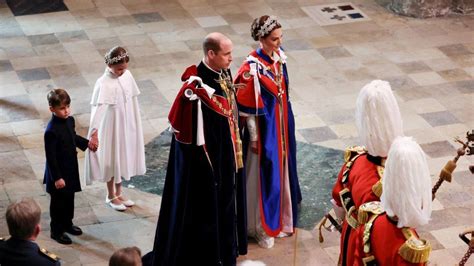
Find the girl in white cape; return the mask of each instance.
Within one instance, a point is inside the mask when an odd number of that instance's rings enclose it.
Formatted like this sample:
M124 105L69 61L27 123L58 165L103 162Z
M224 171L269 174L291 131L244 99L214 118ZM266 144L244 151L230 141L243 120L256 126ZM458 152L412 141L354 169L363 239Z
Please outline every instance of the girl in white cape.
M119 47L114 47L105 55L106 71L96 82L91 101L91 115L89 132L88 136L92 142L100 145L96 153L87 152L85 159L85 169L86 183L91 184L95 180L107 183L107 196L105 202L115 210L122 211L134 205L133 201L125 197L122 193L122 180L129 180L133 176L146 173L144 146L143 133L137 96L141 93L131 73L127 70L129 59L126 49Z

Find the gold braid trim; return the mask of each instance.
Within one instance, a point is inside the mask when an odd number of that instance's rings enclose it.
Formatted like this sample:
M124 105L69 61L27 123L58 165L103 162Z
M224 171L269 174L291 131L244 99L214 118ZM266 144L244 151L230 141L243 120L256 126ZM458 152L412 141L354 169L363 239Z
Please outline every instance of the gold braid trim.
M355 160L360 156L366 153L368 153L367 152L364 147L360 146L353 146L349 147L345 150L344 155L345 165L346 167L343 173L342 179L342 183L346 183L352 166Z
M57 261L61 258L55 254L43 248L40 248L40 252L51 259L51 260L56 261Z
M377 166L377 172L379 176L379 181L375 183L372 187L372 191L379 199L381 196L383 191L382 186L382 179L384 172L384 166Z
M428 240L419 239L413 232L412 229L404 227L402 228L402 232L406 239L405 243L400 247L398 252L401 257L405 260L411 263L424 263L428 261L431 250L431 246Z
M381 180L377 181L372 187L372 192L379 198L381 197L383 189L382 188L382 184Z
M367 153L367 150L362 146L351 146L347 148L346 148L344 152L344 160L346 163L350 161L352 161L354 156L363 154Z
M364 253L369 254L370 254L370 248L371 250L370 243L370 236L372 227L375 220L379 215L380 214L374 214L368 221L365 225L364 227L363 238L363 249Z
M358 223L360 224L366 224L369 218L369 215L374 215L372 214L379 215L385 212L382 206L380 201L371 201L373 202L368 202L363 204L359 207L358 214Z

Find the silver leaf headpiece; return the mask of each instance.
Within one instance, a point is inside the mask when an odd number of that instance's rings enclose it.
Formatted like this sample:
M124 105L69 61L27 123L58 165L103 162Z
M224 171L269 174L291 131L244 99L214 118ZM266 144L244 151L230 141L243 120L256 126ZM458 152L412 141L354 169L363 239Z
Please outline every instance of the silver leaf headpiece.
M258 37L263 37L271 32L278 24L277 18L274 16L269 16L264 23L260 28L256 35Z
M109 65L116 63L122 60L127 57L128 57L128 52L125 52L125 53L117 55L117 56L110 58L109 59L110 54L107 54L105 57L105 63Z

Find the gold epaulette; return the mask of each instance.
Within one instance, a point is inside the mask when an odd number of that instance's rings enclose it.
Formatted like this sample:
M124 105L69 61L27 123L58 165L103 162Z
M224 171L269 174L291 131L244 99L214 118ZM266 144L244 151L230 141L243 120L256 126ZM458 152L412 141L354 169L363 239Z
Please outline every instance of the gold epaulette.
M419 239L413 231L413 229L408 228L404 227L406 228L402 228L402 232L406 239L405 243L400 247L398 252L401 257L405 260L411 263L424 263L428 261L431 250L431 246L428 240Z
M368 152L367 151L364 146L351 146L347 148L346 148L344 152L344 159L345 163L347 163L351 161L356 155L364 154Z
M43 248L38 249L40 250L41 254L45 255L46 256L52 260L55 261L57 261L61 258L55 254Z
M383 189L382 188L382 179L384 171L384 167L382 166L378 166L376 167L379 177L379 181L376 182L372 187L372 192L379 198L381 197Z
M352 166L356 159L367 152L364 147L360 146L351 146L345 150L344 155L345 164L345 168L342 175L342 183L346 183L348 181L348 177Z
M366 224L368 221L370 216L373 215L379 215L385 212L382 206L380 201L371 201L373 202L368 202L363 204L359 207L358 214L358 223L361 224Z

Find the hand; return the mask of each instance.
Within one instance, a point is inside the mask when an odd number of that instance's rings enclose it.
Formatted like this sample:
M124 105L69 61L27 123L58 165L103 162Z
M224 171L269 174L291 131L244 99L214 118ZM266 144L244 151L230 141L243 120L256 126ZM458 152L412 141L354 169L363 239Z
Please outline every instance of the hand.
M97 151L99 145L98 138L98 132L96 129L91 135L88 146L88 148L94 152Z
M95 143L91 141L89 141L88 146L89 150L94 151L92 152L96 152L98 147L98 144Z
M251 151L256 154L258 154L259 153L258 148L258 141L251 141L250 144Z
M56 189L60 189L64 188L66 184L65 183L64 179L61 178L55 181L55 185Z

